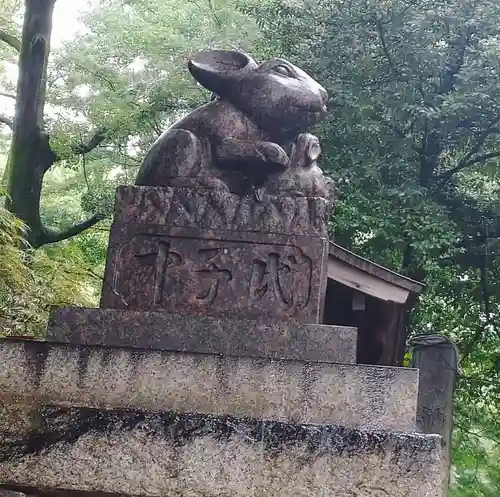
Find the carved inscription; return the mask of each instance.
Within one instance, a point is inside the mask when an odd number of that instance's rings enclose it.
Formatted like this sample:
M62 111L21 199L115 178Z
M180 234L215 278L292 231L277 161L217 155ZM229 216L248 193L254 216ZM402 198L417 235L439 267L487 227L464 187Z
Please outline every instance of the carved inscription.
M233 276L231 270L223 267L224 263L220 257L228 249L220 248L208 249L197 250L201 260L200 268L195 270L199 280L201 292L197 292L196 298L203 304L212 305L216 299L219 293L219 289L221 285L226 285L230 288L231 281Z
M249 298L256 303L271 293L278 305L290 311L305 307L309 301L310 295L310 278L303 279L303 275L310 275L312 268L310 259L302 254L297 254L287 246L284 254L269 252L261 258L253 260L250 282Z
M115 295L115 307L140 309L161 308L176 312L190 312L194 309L205 310L212 308L228 312L244 309L267 309L271 312L291 316L308 306L311 296L313 265L309 256L299 247L291 245L277 245L231 241L207 240L145 235L138 234L124 243L116 250L111 292Z
M169 268L181 265L182 261L181 255L170 249L170 243L162 238L145 235L136 235L118 249L116 256L117 260L112 280L112 292L118 296L124 307L135 307L143 301L148 300L153 305L161 304L166 275Z

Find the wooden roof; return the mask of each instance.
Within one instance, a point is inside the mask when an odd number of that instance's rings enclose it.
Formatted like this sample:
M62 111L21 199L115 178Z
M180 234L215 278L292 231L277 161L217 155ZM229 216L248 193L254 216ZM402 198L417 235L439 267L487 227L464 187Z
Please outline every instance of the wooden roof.
M328 274L329 278L359 291L377 298L402 304L406 302L409 296L420 294L424 286L423 284L406 277L372 262L346 249L335 243L330 242L329 249Z

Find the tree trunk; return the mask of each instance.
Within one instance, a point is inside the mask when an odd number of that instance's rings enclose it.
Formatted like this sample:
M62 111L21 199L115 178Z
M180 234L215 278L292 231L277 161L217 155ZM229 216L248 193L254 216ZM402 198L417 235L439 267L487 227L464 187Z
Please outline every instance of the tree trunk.
M43 112L45 100L47 62L50 49L50 39L52 27L52 17L55 0L25 0L25 13L18 67L19 71L13 132L8 168L6 173L9 198L7 205L8 209L25 222L29 229L28 240L35 248L43 244L45 232L40 219L40 199L43 176L55 160L55 156L48 143L48 137L43 134Z
M43 118L46 88L47 65L50 48L50 40L52 28L52 16L56 0L25 0L25 12L18 66L19 71L11 147L5 178L9 197L6 206L11 212L24 221L28 228L27 241L35 248L73 236L88 228L100 220L101 216L95 216L60 233L47 230L43 225L40 216L40 200L43 178L45 174L58 158L50 147L49 138L43 131Z

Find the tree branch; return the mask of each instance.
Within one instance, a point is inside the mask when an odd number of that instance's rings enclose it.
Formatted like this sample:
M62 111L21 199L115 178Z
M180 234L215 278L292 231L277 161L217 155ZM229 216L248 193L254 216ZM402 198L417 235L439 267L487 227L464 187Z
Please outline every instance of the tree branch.
M104 216L96 214L90 218L67 229L61 232L47 231L44 237L44 244L59 242L65 240L83 232L84 231L90 228L102 220Z
M87 143L81 143L73 147L73 152L78 155L86 154L98 147L108 136L107 130L101 129L96 131L88 141Z
M2 115L0 115L0 123L4 124L8 126L12 129L13 127L13 120L10 118L6 116Z
M454 43L450 43L451 53L445 65L445 69L441 76L441 80L439 85L436 90L436 94L444 95L450 93L454 88L456 76L462 69L465 58L465 53L470 44L472 36L475 32L475 27L467 27L464 32L461 33L459 37Z
M78 155L84 155L88 153L98 147L108 136L108 130L100 129L95 132L86 143L80 142L82 143L75 144L72 148L72 153ZM56 157L55 162L66 159L68 157L63 155Z
M16 95L15 94L2 91L0 91L0 96L6 97L14 99L16 99Z
M12 35L1 29L0 30L0 40L3 41L9 45L13 48L18 52L20 52L21 48L21 41L16 37Z
M495 157L486 157L487 154L473 158L481 149L488 137L496 132L495 126L500 122L500 112L489 124L478 137L475 144L463 158L458 162L457 166L439 175L437 179L439 184L442 184L449 180L454 174L467 167L483 160ZM481 156L486 158L482 159L481 160Z
M222 30L222 23L216 13L213 5L211 0L208 0L208 5L212 16L216 23L218 28ZM205 13L204 9L200 6L197 0L193 0L193 3L203 12L201 13Z
M75 62L74 64L76 69L77 68L85 72L87 72L91 74L95 77L103 82L114 92L116 91L116 87L114 83L108 78L104 76L98 72L94 71L91 69Z
M500 157L500 150L495 151L491 152L485 154L479 155L467 161L462 163L438 176L437 180L441 184L445 182L451 178L454 174L466 168L475 164L483 162L490 159Z
M400 74L395 65L386 43L385 35L382 23L377 17L373 16L372 19L376 27L379 38L381 45L382 51L386 59L393 76L395 79L399 79Z

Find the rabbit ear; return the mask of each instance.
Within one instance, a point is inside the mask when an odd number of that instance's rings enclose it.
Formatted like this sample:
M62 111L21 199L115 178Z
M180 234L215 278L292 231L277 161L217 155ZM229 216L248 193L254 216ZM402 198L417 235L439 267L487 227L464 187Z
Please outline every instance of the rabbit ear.
M219 96L223 96L227 93L230 86L240 79L243 75L257 67L257 63L250 57L242 52L232 51L213 50L201 52L195 55L188 63L188 68L193 77L204 87Z

